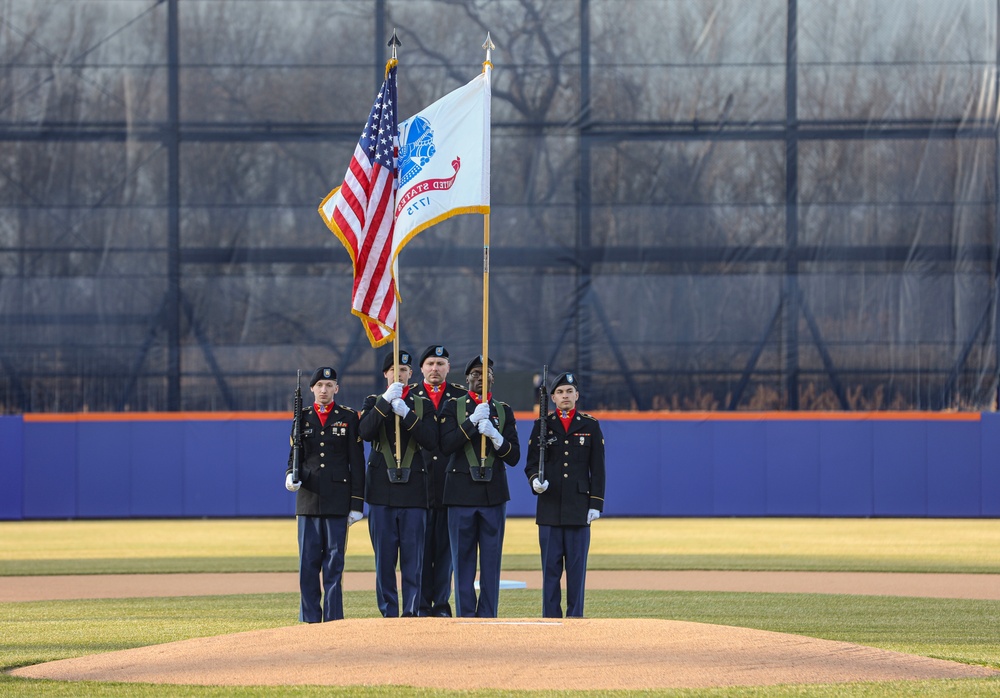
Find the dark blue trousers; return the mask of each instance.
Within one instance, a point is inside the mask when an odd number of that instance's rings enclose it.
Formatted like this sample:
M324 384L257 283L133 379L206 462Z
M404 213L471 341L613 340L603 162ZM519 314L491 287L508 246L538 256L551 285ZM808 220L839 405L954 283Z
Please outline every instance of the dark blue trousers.
M590 526L556 526L538 525L543 575L543 617L562 618L560 583L565 565L567 583L567 617L583 617L587 560L590 542Z
M448 524L454 572L455 600L455 615L459 617L497 617L502 551L506 517L506 502L498 505L483 507L452 506L448 508ZM478 557L480 593L477 601L475 589L478 552Z
M400 609L403 617L416 616L419 609L427 509L415 507L398 507L369 504L369 530L375 555L377 606L384 617L400 617ZM397 591L396 576L397 560L399 564L403 600L401 609Z
M347 516L338 517L298 516L299 574L300 593L301 597L299 621L311 623L343 619L343 596L342 581L348 524Z
M431 508L428 512L424 550L423 572L421 587L421 599L419 616L452 616L452 611L449 602L451 590L453 568L448 529L448 517L446 508Z

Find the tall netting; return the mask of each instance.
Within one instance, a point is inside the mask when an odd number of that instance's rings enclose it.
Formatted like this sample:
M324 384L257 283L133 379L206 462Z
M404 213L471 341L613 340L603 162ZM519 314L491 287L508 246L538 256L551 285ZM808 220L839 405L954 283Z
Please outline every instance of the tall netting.
M494 40L489 351L498 367L498 392L518 409L531 407L533 377L543 366L579 373L586 409L780 410L994 409L997 381L997 4L980 0L621 0L89 0L0 0L0 411L287 410L297 370L332 364L341 373L343 402L356 405L379 384L382 349L373 350L350 309L351 259L315 212L321 199L340 182L382 76L390 34L399 32L399 118L406 118L479 73L487 30ZM401 344L412 351L441 342L452 352L454 381L481 346L483 219L456 217L418 235L401 254Z

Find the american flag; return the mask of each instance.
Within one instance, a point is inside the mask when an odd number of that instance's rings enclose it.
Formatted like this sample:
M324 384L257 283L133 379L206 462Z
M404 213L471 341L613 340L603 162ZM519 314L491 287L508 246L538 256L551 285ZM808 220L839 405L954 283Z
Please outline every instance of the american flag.
M352 259L354 274L351 312L361 318L372 346L378 347L392 340L396 329L396 286L394 272L394 195L398 185L396 154L398 135L396 64L394 59L387 64L385 77L353 155L342 185L331 192L320 205L319 212L329 228L346 247Z

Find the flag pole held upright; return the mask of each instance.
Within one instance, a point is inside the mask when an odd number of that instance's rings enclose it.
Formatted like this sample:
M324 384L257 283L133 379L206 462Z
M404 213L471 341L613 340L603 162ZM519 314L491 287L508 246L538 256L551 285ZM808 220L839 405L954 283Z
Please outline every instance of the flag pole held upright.
M482 343L483 399L487 401L487 397L490 393L488 343L489 325L489 257L490 235L490 214L488 209L484 216L483 284L483 312ZM486 51L486 59L483 64L483 72L488 83L490 76L492 51L495 47L489 32L482 48ZM481 435L481 447L480 478L485 477L487 450L487 439L486 435Z
M397 302L395 331L393 335L393 369L394 381L400 381L399 353L400 311L398 266L396 266L398 258L393 258L393 277L396 281ZM395 453L396 467L395 480L400 482L403 478L401 461L402 457L401 438L401 420L399 415L395 414ZM398 64L397 55L397 49L401 44L394 27L392 36L387 44L391 51L391 61ZM395 217L396 203L398 196L398 186L393 188L393 218ZM398 157L398 153L394 151L393 156L394 163ZM394 251L399 251L394 239L393 243ZM395 168L398 173L398 163L395 163Z
M480 73L468 83L452 91L399 124L398 135L399 148L397 161L399 185L395 211L394 233L398 250L419 233L457 214L484 214L484 272L483 355L484 371L488 371L488 297L490 182L490 83L492 40L487 35L487 58ZM479 479L480 467L472 466L470 474ZM493 470L483 465L487 479ZM480 455L484 454L485 437L481 442Z

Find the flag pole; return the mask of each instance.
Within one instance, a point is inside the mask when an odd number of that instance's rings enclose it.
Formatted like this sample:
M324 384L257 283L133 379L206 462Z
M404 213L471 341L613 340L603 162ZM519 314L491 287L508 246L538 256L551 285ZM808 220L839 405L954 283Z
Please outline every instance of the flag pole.
M490 212L485 212L484 217L483 283L483 318L482 341L483 400L486 401L490 392L489 375L488 337L489 327L489 257L490 235ZM488 32L486 39L482 47L486 52L486 59L483 64L483 73L492 68L492 51L495 47ZM485 435L481 435L481 455L480 476L484 475L486 459L487 439Z
M393 262L393 275L395 279L396 307L396 327L393 337L393 370L394 382L399 382L400 375L399 356L399 338L401 322L401 312L398 289L399 285L398 270L398 262L394 257ZM395 453L397 478L401 477L401 420L398 412L395 416ZM387 44L391 50L391 60L397 63L397 47L401 46L395 27L392 36ZM395 217L396 201L398 189L394 184L393 191L393 217ZM393 157L394 167L398 167L396 160L398 154L394 152ZM394 139L397 134L393 134Z
M393 370L394 382L398 382L400 378L399 353L399 340L400 320L399 305L397 301L396 332L394 333L392 349L393 353ZM395 456L397 473L397 477L400 477L401 461L401 418L397 412L395 415Z

